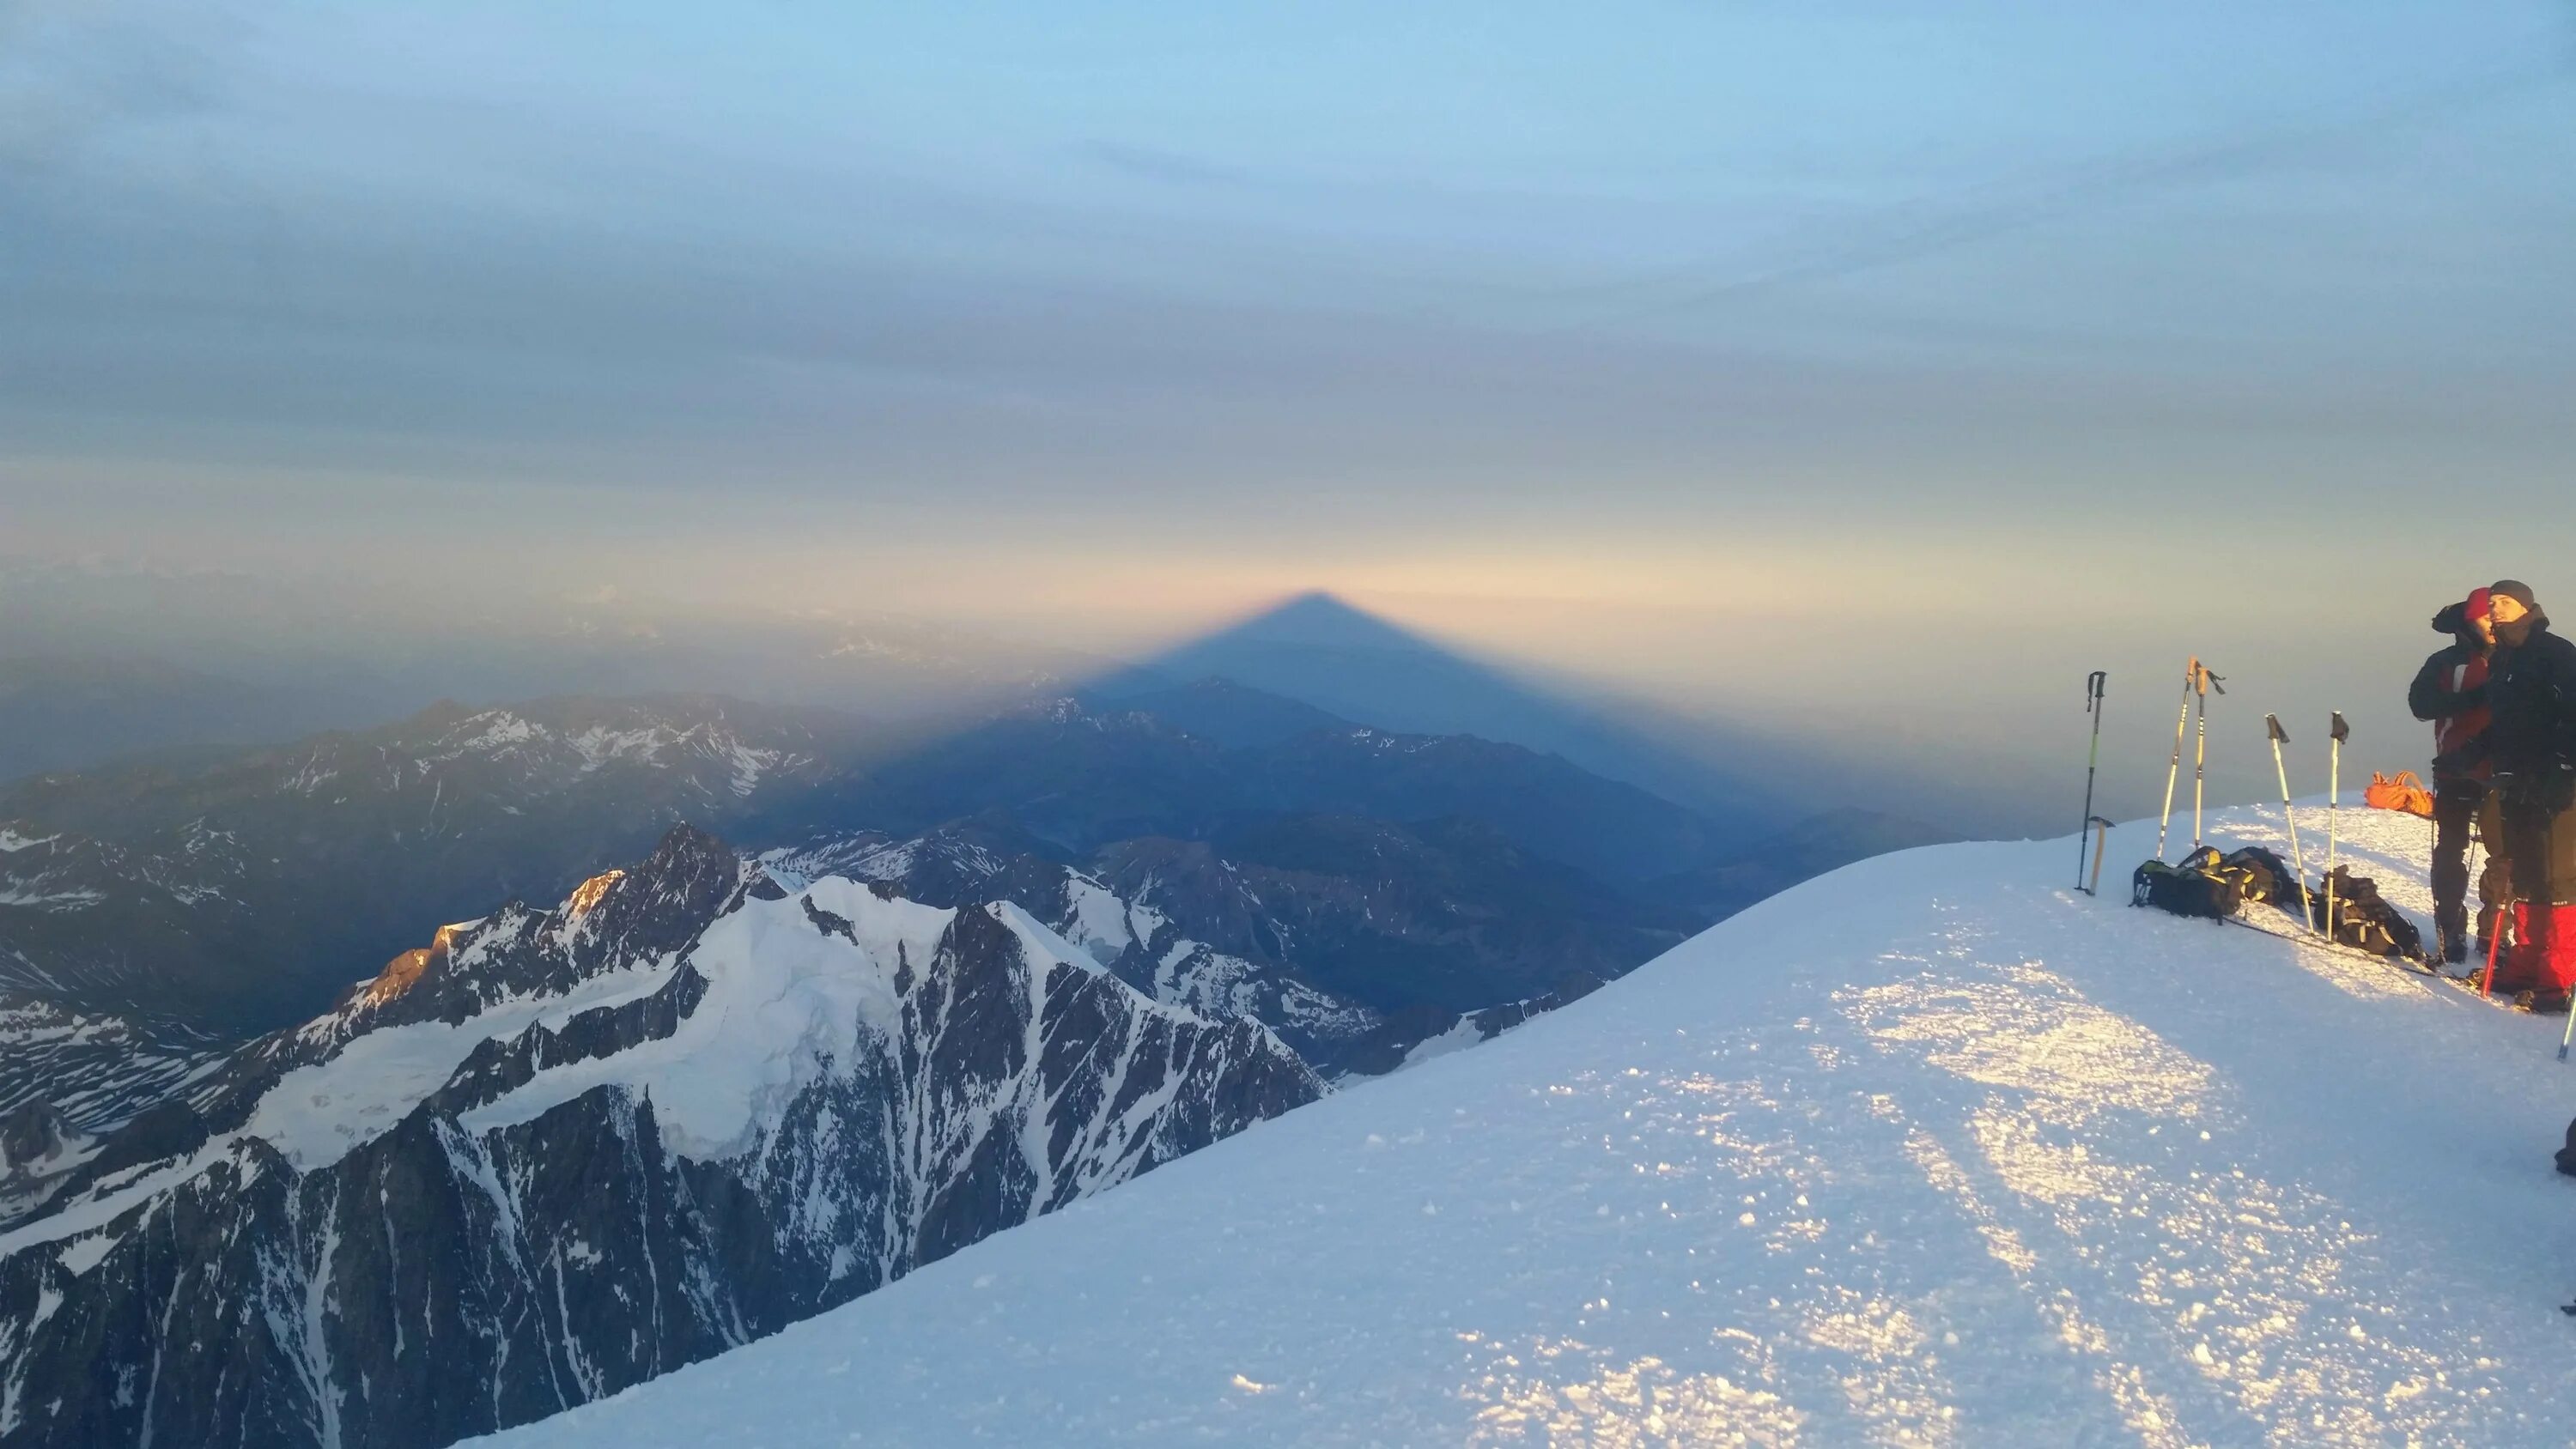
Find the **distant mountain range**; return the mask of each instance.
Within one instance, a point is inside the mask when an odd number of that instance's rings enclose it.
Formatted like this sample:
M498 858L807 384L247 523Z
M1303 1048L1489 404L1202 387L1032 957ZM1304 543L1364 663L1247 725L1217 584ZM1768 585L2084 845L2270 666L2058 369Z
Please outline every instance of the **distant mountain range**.
M0 557L0 782L38 771L94 768L146 751L188 762L330 729L365 729L449 698L486 704L546 695L628 696L696 692L893 719L958 719L1066 688L1116 666L1092 654L997 639L960 626L897 614L813 611L724 614L593 591L577 595L480 590L430 599L362 577L293 580L104 560L67 561Z
M1635 965L1777 880L1838 864L1901 829L1862 816L1821 824L1789 863L1744 858L1728 830L1695 812L1533 751L1474 738L1390 735L1227 681L1194 681L1109 707L1058 697L945 732L702 696L563 698L489 711L442 705L393 725L190 764L148 763L21 780L0 795L0 1013L27 1024L0 1079L0 1112L43 1090L80 1130L112 1126L227 1043L304 1018L436 923L478 914L499 898L551 899L685 822L746 845L859 868L857 854L923 840L906 869L865 868L946 903L1017 898L1072 871L1161 916L1209 957L1166 982L1174 1000L1210 1001L1215 977L1327 1073L1395 1065L1419 1042L1502 1005L1559 1000ZM1150 991L1150 931L1119 970ZM996 862L980 874L957 863L966 842ZM1293 1001L1335 1024L1311 1029L1290 1018Z
M773 710L702 697L647 700L564 699L517 711L438 706L380 730L331 734L187 767L146 764L34 777L0 788L0 815L27 845L0 858L0 892L15 892L31 908L0 915L0 987L46 996L71 1009L243 1033L305 1017L427 925L473 913L510 894L557 892L613 860L633 858L678 820L727 829L775 799L813 788L863 727L839 715Z

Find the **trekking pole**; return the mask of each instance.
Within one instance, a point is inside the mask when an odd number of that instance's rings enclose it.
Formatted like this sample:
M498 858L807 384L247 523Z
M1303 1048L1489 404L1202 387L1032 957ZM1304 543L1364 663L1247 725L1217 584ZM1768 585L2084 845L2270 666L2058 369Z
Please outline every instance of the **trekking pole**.
M2330 740L2329 848L2326 870L2325 934L2329 941L2335 940L2336 884L2334 877L2338 845L2339 801L2339 757L2341 744L2348 736L2348 726L2340 711L2332 712Z
M2303 919L2313 930L2316 926L2314 906L2304 874L2304 862L2283 759L2283 747L2287 740L2286 732L2274 714L2266 714L2266 723L2284 799L2285 818L2293 851L2293 866L2298 880Z
M2103 701L2107 677L2106 671L2097 670L2088 675L2086 708L2092 717L2091 739L2084 809L2084 824L2079 829L2079 857L2076 888L2084 891L2086 851L2094 815L2092 808L2096 776Z
M2202 831L2206 742L2206 698L2213 689L2222 696L2226 693L2221 685L2221 677L2213 675L2203 664L2198 670L2196 693L2198 704L2198 735L2195 764L2194 829L2194 850L2202 846Z
M2198 657L2194 656L2188 661L2181 706L2177 720L2176 736L2170 764L2158 839L2157 860L2163 860L2172 810L2173 797L2194 688L2200 672Z

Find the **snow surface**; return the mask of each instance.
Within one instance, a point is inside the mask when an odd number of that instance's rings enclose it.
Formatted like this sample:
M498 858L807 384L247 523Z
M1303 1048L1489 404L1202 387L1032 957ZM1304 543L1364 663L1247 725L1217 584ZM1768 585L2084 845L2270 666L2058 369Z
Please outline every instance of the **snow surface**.
M85 909L107 899L104 893L94 889L84 888L61 891L34 891L14 887L0 887L0 906L24 906L53 911Z
M1425 1039L1410 1048L1395 1070L1401 1071L1479 1045L1485 1039L1471 1013L1463 1015L1447 1030Z
M862 1030L893 1038L903 1031L903 1004L895 982L907 962L914 973L925 971L958 911L879 897L865 884L834 876L779 900L749 899L707 928L686 959L707 982L707 995L672 1034L605 1057L570 1062L538 1072L525 1085L459 1116L459 1125L476 1134L527 1121L602 1084L615 1083L650 1095L664 1141L673 1151L703 1160L730 1157L744 1148L762 1124L776 1121L776 1110L833 1065L854 1061ZM1013 933L1039 979L1050 961L1097 974L1102 969L1084 953L1010 903L982 907ZM808 904L849 924L848 936L819 931Z
M300 1172L325 1167L400 1123L419 1103L446 1084L474 1049L486 1040L512 1037L539 1023L556 1030L578 1013L647 995L667 982L676 968L676 957L600 974L561 994L506 999L487 1007L458 1025L434 1020L376 1029L356 1036L328 1059L287 1071L258 1101L245 1132L270 1140Z
M2153 822L2115 831L2101 900L2069 892L2074 841L1941 846L1866 861L1766 901L1584 1000L1485 1045L1343 1092L928 1267L832 1313L624 1394L499 1437L523 1449L741 1444L1646 1442L1964 1445L2565 1444L2576 1437L2576 1327L2554 1310L2576 1287L2576 1187L2549 1166L2576 1092L2576 1067L2553 1060L2560 1020L2517 1015L2377 961L2253 930L2128 909L2125 872L2154 846ZM2349 857L2402 907L2424 909L2422 822L2348 809ZM2270 840L2279 812L2234 811L2213 839Z
M774 901L750 900L709 927L688 955L689 962L708 982L707 996L672 1034L605 1057L575 1061L541 1071L522 1087L460 1116L458 1124L474 1135L527 1121L606 1082L640 1088L652 1097L665 1141L672 1149L700 1159L730 1156L769 1112L821 1073L827 1062L851 1060L861 1023L896 1021L901 1007L893 985L898 947L923 962L954 914L900 901L886 902L846 880L829 880L800 895ZM803 909L808 898L853 920L858 941L820 932Z
M1104 965L1113 962L1133 945L1149 944L1164 923L1161 914L1149 906L1132 904L1089 877L1068 870L1066 884L1069 906L1068 937Z

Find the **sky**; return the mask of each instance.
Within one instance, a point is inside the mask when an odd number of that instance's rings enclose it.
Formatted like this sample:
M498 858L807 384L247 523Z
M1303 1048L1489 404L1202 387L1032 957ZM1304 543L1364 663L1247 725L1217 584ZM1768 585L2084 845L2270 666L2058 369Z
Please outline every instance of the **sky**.
M1585 686L1850 738L1855 749L2008 778L2091 667L2144 683L2195 650L2245 670L2281 708L2386 721L2437 602L2503 573L2576 597L2565 461L2576 452L2576 7L2565 0L1904 4L691 6L0 0L0 528L14 552L158 557L277 574L327 568L429 591L538 583L741 607L895 607L1090 649L1142 650L1300 589L1326 588L1462 649Z

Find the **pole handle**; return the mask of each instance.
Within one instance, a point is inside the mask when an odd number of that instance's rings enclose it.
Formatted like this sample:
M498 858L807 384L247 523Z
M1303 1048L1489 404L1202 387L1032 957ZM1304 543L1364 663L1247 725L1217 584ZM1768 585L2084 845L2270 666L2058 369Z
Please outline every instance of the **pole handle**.
M2340 712L2332 712L2332 720L2330 730L2330 738L2339 743L2349 738L2349 726Z
M2289 738L2276 715L2267 713L2265 718L2269 739L2276 744L2288 743Z

